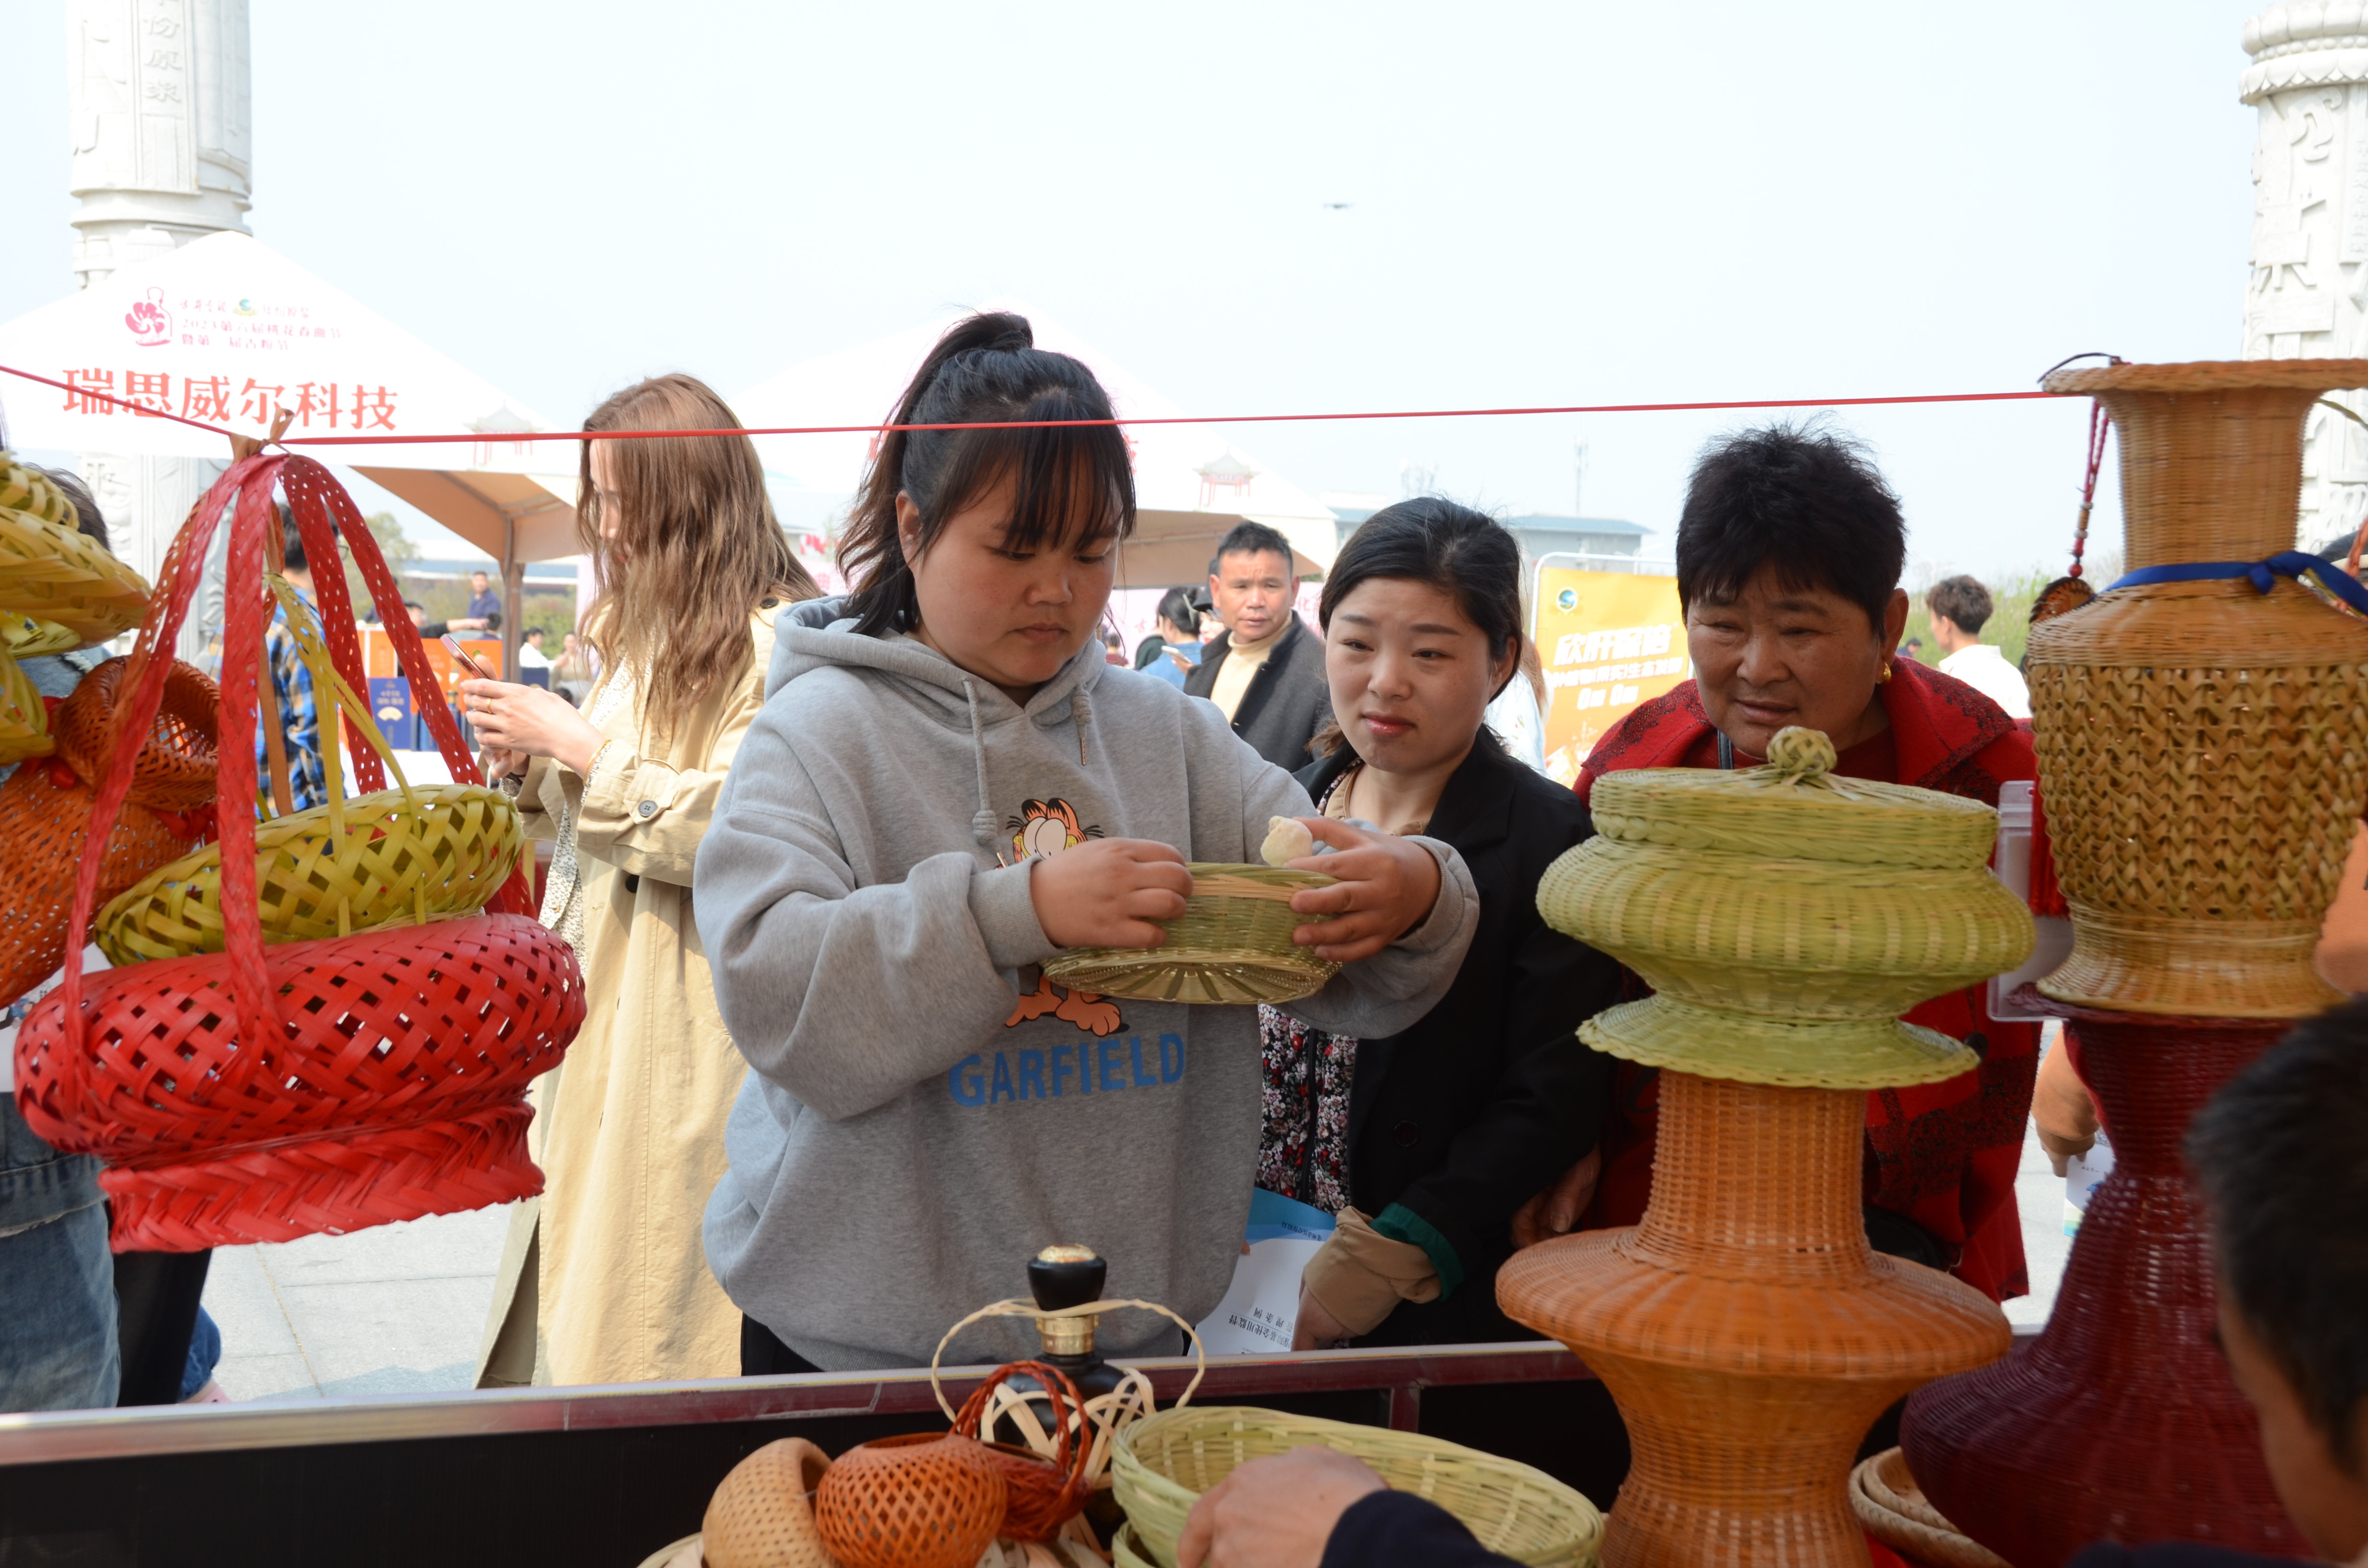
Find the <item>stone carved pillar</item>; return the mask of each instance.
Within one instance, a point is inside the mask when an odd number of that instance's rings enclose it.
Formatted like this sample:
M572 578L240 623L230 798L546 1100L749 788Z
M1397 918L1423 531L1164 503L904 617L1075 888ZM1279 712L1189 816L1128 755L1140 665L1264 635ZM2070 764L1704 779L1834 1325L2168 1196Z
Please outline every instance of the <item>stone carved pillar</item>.
M2368 358L2368 4L2362 0L2287 0L2248 20L2242 40L2252 60L2240 79L2240 99L2259 111L2259 131L2252 163L2255 205L2244 316L2243 358ZM2368 514L2368 429L2325 409L2315 409L2307 422L2299 546L2309 551L2349 540ZM2368 392L2346 391L2328 396L2368 418Z
M244 216L250 207L250 78L247 0L67 0L71 191L79 199L74 268L83 287L209 233L247 231ZM80 467L109 523L117 555L154 581L173 532L225 464L197 459L85 453ZM202 643L193 617L180 652L191 657Z

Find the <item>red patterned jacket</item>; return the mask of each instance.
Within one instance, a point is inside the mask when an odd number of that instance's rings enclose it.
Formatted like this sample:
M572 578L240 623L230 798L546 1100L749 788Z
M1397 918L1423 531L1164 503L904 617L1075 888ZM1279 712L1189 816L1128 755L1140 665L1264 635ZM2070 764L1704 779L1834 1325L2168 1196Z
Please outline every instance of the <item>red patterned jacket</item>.
M1958 1276L2001 1301L2028 1291L2014 1187L2037 1067L2038 1025L1992 1020L1982 985L1923 1003L1907 1018L1968 1042L1984 1057L1979 1068L1939 1084L1872 1092L1868 1096L1865 1199L1910 1219L1954 1253ZM1885 779L1997 803L2001 783L2037 778L2030 737L1994 702L1960 680L1903 658L1882 691L1893 766ZM1584 800L1602 774L1624 768L1711 765L1716 737L1691 680L1633 711L1591 750L1576 788ZM1621 1062L1603 1142L1604 1168L1586 1227L1634 1224L1649 1193L1657 1110L1656 1071ZM1853 755L1845 755L1839 772L1852 773Z

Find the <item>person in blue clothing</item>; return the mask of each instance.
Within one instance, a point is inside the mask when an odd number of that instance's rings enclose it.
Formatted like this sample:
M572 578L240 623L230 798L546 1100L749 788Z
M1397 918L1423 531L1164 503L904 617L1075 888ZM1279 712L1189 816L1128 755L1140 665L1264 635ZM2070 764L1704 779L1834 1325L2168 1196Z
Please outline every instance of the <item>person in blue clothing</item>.
M2186 1151L2210 1212L2218 1285L2217 1335L2237 1382L2256 1409L2266 1466L2291 1518L2321 1561L2368 1568L2368 1003L2354 1002L2304 1023L2235 1078L2194 1120ZM1510 1568L1513 1560L1487 1551L1452 1515L1422 1498L1393 1492L1362 1462L1327 1449L1306 1447L1240 1467L1201 1498L1187 1520L1176 1555L1182 1568ZM2293 1562L2192 1542L2099 1543L2075 1555L2066 1568L2266 1568Z
M502 624L500 597L491 589L489 574L482 570L471 574L471 594L464 620L454 624L468 624L481 630L498 631Z
M265 655L288 768L292 810L299 811L327 803L327 792L317 704L311 671L303 663L299 643L290 629L285 610L276 609L265 638ZM283 576L317 617L313 574L299 530L283 506ZM255 742L258 778L268 790L271 777L269 738L259 722Z

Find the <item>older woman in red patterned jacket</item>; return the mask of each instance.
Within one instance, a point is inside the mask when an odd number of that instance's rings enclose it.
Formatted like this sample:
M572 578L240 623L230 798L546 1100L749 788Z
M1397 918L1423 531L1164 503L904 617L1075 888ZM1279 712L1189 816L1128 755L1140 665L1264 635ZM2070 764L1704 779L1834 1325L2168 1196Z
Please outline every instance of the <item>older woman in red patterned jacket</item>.
M1677 570L1694 678L1632 712L1592 749L1577 787L1584 798L1602 774L1625 767L1755 766L1777 730L1797 724L1826 732L1839 755L1839 774L1950 792L1996 805L2001 783L2037 776L2029 737L1994 701L1963 682L1896 654L1909 603L1899 586L1906 535L1897 500L1860 449L1837 435L1781 426L1742 434L1710 449L1695 468L1677 536ZM1992 1019L1980 986L1926 1002L1907 1017L1966 1042L1983 1058L1979 1068L1941 1084L1871 1093L1866 1116L1864 1201L1870 1238L1876 1249L1948 1269L1999 1301L2028 1291L2013 1189L2037 1061L2037 1025ZM1597 1172L1581 1166L1526 1210L1525 1240L1582 1213L1586 1228L1634 1223L1649 1192L1658 1101L1655 1070L1621 1062Z

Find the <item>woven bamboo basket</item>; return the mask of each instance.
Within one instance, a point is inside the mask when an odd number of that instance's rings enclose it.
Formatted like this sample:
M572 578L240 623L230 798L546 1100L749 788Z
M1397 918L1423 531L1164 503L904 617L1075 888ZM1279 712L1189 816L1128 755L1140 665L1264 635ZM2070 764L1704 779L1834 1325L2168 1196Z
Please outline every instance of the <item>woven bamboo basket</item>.
M1292 913L1288 901L1299 891L1330 885L1335 879L1317 873L1253 864L1196 863L1189 867L1194 885L1182 917L1161 924L1168 938L1158 949L1073 949L1043 965L1045 976L1076 991L1141 1000L1218 1005L1280 1004L1312 994L1330 981L1340 966L1292 943L1292 933L1311 918Z
M0 789L0 1005L6 1005L55 971L63 959L77 863L114 742L111 727L114 705L129 664L113 658L85 676L53 716L57 755L21 766ZM134 760L125 804L109 837L97 885L99 897L109 897L188 851L212 829L211 817L198 811L211 800L214 789L215 685L195 667L176 662L165 681L162 703Z
M1311 1443L1329 1447L1367 1462L1394 1489L1423 1496L1455 1514L1487 1549L1537 1568L1590 1568L1604 1531L1601 1514L1578 1492L1533 1468L1425 1436L1247 1407L1185 1406L1160 1413L1128 1428L1114 1449L1111 1468L1117 1499L1127 1514L1135 1540L1160 1568L1177 1568L1176 1549L1186 1517L1198 1498L1241 1464Z
M51 754L54 744L49 728L47 709L42 698L14 656L0 651L0 767Z
M2012 1568L2004 1559L1961 1533L1931 1506L1915 1483L1901 1449L1896 1447L1865 1460L1852 1471L1850 1492L1851 1508L1869 1535L1923 1568Z
M147 610L150 590L144 580L92 540L79 532L74 506L47 479L0 451L0 611L28 617L68 630L79 643L103 642L138 625Z
M971 1568L996 1538L1008 1504L1005 1476L987 1449L975 1439L951 1432L886 1437L847 1449L823 1475L815 1495L814 1518L820 1536L833 1557L848 1568Z
M2035 741L2057 872L2076 927L2073 956L2040 986L2045 995L2079 1006L2164 1015L2273 1018L2309 1016L2341 997L2316 973L2312 957L2368 787L2368 623L2294 579L2276 577L2266 594L2244 578L2123 586L2032 629L2028 663ZM2324 390L2368 385L2368 360L2264 360L2061 370L2046 379L2048 391L2101 398L2118 431L2128 565L2259 561L2294 548L2305 417Z
M84 640L73 629L52 622L14 612L0 611L0 649L15 658L23 659L63 653L79 647Z
M1941 1080L1972 1069L1976 1060L1959 1041L1897 1018L1918 1001L2010 969L2027 955L2036 933L2029 912L1986 869L1996 834L1996 812L1975 801L1918 789L1832 777L1833 749L1823 734L1795 728L1777 737L1767 767L1734 772L1683 768L1616 771L1599 779L1591 808L1598 835L1558 858L1542 880L1536 902L1547 924L1626 962L1656 988L1655 997L1607 1010L1583 1028L1589 1045L1646 1064L1771 1085L1861 1089Z
M809 1441L792 1437L763 1446L735 1465L714 1493L703 1517L700 1535L666 1550L674 1553L694 1545L703 1550L705 1568L837 1568L824 1545L814 1519L811 1497L830 1466L829 1457Z
M1833 748L1811 731L1779 733L1765 769L1613 772L1597 783L1598 837L1558 860L1539 892L1548 923L1630 963L1662 994L1590 1019L1581 1038L1602 1050L1663 1067L1652 1196L1638 1227L1578 1234L1520 1251L1498 1271L1497 1298L1508 1314L1569 1345L1602 1380L1623 1413L1635 1460L1604 1537L1606 1568L1863 1565L1866 1551L1848 1499L1855 1448L1884 1406L1930 1379L1995 1360L2012 1342L2004 1316L1987 1297L1944 1274L1873 1254L1862 1229L1861 1174L1866 1089L1970 1069L1974 1058L1952 1041L1898 1031L1896 1014L1918 1001L2021 962L2033 939L2030 914L1984 869L1993 813L1952 796L1829 779ZM1884 882L1916 890L1905 900L1885 896Z
M256 862L266 941L281 942L324 938L473 912L485 904L516 868L525 846L522 821L514 803L499 790L470 784L385 790L268 820L257 826ZM113 900L101 913L92 938L114 964L223 950L220 847L209 846L153 872Z

